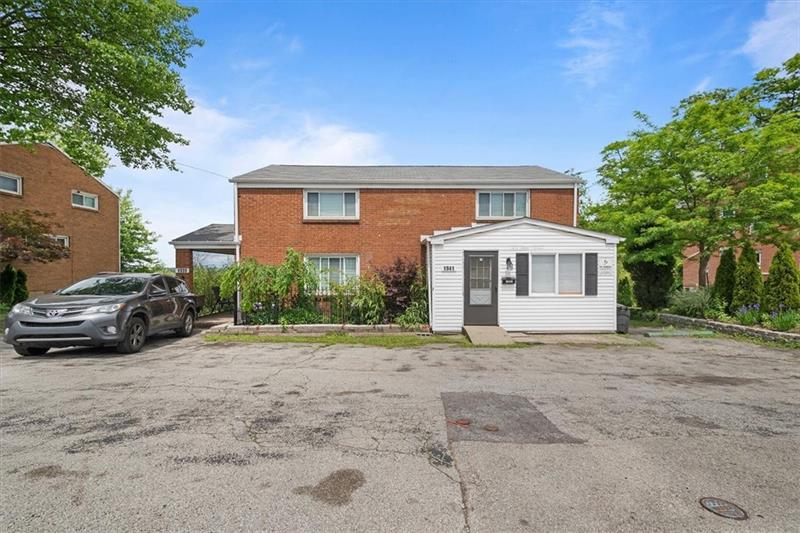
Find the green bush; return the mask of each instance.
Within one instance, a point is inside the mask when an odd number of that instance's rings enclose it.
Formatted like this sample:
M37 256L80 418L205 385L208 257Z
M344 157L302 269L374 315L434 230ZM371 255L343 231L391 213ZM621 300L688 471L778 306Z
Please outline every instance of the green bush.
M764 324L767 328L779 331L790 331L800 326L800 312L792 310L787 310L780 312L772 312L769 317L764 322Z
M800 311L800 272L796 264L791 249L784 243L779 248L770 266L769 275L764 287L762 307L765 312L781 312L785 310L791 310Z
M416 278L419 267L418 263L413 260L399 257L390 265L376 270L376 272L379 278L385 287L386 294L385 299L386 303L385 305L389 321L401 314L411 303L411 290Z
M278 323L283 324L319 324L324 322L324 318L321 312L314 308L299 308L297 309L288 309L281 312L278 318Z
M719 265L716 272L715 281L713 288L713 296L722 303L723 308L726 312L730 312L732 308L732 304L735 280L736 264L735 254L733 248L727 248L722 252Z
M634 307L634 296L633 281L629 273L622 267L621 263L618 263L618 276L617 299L617 303L629 307Z
M708 311L714 307L714 301L711 294L711 290L706 287L702 287L696 290L676 292L671 296L669 309L672 313L684 316L696 318L705 318Z
M396 319L397 324L406 329L419 329L429 321L428 312L428 303L427 284L424 269L418 268L414 281L410 289L410 294L411 302L405 310Z
M213 291L213 287L221 287L221 281L225 268L211 267L200 265L193 265L193 292L204 297L204 304L200 311L201 315L209 313L216 302L216 298Z
M5 268L0 273L0 303L10 305L15 296L17 272L10 264L7 264Z
M671 293L675 285L675 266L672 258L666 258L663 263L641 261L633 262L625 265L632 277L635 300L640 307L647 310L658 310L666 307Z
M368 274L358 278L353 278L342 284L332 283L330 300L331 304L332 319L339 323L363 324L374 325L383 323L386 312L385 303L386 289L378 277L373 274Z
M29 298L29 293L27 287L27 274L22 270L18 269L16 273L16 280L14 288L14 293L10 303L13 305L17 303L25 301Z
M758 265L755 251L749 242L744 244L737 264L734 279L734 289L732 301L732 307L738 315L743 308L760 307L763 290L763 280L761 271Z

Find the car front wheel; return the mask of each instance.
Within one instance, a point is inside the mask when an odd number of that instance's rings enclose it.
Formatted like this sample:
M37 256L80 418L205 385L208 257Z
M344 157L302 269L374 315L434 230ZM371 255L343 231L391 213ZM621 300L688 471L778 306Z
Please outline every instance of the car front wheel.
M186 311L183 317L181 327L176 330L177 335L181 337L187 337L191 335L193 331L194 327L194 314L190 311Z
M121 353L134 353L139 351L144 344L146 337L146 326L144 321L141 318L135 317L130 319L128 324L122 341L117 346L117 351Z
M36 347L18 346L14 346L14 350L20 355L25 356L40 356L46 354L50 348L44 347Z

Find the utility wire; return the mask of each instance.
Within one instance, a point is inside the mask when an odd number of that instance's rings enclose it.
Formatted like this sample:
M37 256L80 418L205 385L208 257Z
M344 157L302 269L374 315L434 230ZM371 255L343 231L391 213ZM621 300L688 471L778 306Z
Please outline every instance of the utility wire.
M215 175L221 177L226 178L230 178L230 177L217 172L206 169L176 161L175 162L176 164L185 167Z

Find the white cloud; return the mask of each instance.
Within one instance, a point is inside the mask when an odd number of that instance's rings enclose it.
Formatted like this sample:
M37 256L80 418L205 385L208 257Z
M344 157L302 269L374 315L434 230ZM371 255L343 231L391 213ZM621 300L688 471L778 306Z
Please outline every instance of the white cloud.
M578 79L588 87L592 88L605 80L613 69L627 56L635 55L635 48L642 36L641 32L631 27L625 12L597 4L590 4L581 11L568 30L569 38L559 43L560 47L572 51L571 57L566 61L565 70L567 75Z
M756 68L777 67L789 58L800 51L800 2L792 1L773 0L767 4L765 16L751 25L747 42L742 46L741 51L747 54Z
M105 180L114 188L133 189L133 199L155 231L162 236L157 245L160 258L168 265L174 265L174 252L168 241L210 223L228 223L233 221L233 188L224 176L232 176L271 164L374 164L387 161L379 135L355 130L345 125L324 121L305 114L280 113L246 117L230 115L199 101L191 115L172 113L165 115L163 123L191 140L191 145L173 147L172 154L176 161L189 166L180 166L181 172L162 170L137 170L123 167L118 163L108 171ZM201 171L196 169L205 169L221 175Z
M693 88L692 93L698 93L706 91L710 85L711 81L711 76L706 76Z

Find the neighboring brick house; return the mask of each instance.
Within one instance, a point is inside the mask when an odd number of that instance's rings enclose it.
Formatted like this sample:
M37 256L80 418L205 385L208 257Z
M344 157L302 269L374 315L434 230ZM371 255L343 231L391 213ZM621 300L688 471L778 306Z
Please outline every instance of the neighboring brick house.
M53 291L97 272L119 270L119 198L113 190L101 181L89 175L53 144L44 143L28 148L12 144L0 144L0 210L5 211L24 209L46 212L56 238L61 239L71 252L69 258L49 263L28 262L16 262L12 265L23 270L28 274L28 289L33 294Z
M393 262L398 256L415 260L427 268L433 329L447 332L466 324L496 324L516 330L591 331L613 331L616 323L616 237L578 229L578 180L572 176L535 166L329 166L273 165L231 178L235 190L234 225L213 224L174 240L177 272L191 283L192 250L220 251L270 264L281 263L289 246L304 255L320 274L320 289ZM433 264L442 271L430 272Z
M696 247L691 247L684 250L683 271L683 287L689 289L694 289L699 287L699 267ZM754 246L757 256L758 263L764 277L766 279L774 256L777 252L777 247L773 245L755 244ZM713 285L720 260L721 249L711 256L706 271L707 281L707 285ZM796 261L800 266L800 250L793 254ZM736 256L740 255L737 250Z

